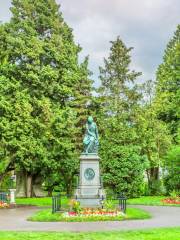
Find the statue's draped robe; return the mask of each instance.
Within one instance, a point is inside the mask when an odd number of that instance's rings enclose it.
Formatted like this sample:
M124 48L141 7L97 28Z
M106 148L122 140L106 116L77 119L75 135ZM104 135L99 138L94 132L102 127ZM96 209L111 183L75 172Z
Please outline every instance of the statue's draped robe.
M87 153L97 153L98 147L98 133L96 124L93 122L90 124L86 123L86 131L85 136L83 141L84 147L84 152Z

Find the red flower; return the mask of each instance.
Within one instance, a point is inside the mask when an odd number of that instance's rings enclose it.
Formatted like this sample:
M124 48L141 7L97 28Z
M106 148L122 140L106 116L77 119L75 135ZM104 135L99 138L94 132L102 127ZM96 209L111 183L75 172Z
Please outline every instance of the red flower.
M169 198L161 200L163 202L169 204L180 204L179 197L178 199L174 199Z

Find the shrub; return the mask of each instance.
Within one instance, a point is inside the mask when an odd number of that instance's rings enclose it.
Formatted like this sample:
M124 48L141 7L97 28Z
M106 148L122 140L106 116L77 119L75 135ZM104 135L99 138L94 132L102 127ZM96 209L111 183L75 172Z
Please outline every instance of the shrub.
M102 160L103 176L104 186L113 189L115 194L119 194L123 192L128 197L139 197L142 193L141 188L141 184L143 181L144 164L145 160L144 156L140 156L140 149L136 146L121 146L117 144L116 145L111 141L109 142L104 142L101 151Z
M112 200L105 200L104 203L104 205L103 205L106 210L109 211L117 209L116 208L115 202Z
M167 155L165 163L166 170L166 174L164 178L164 182L168 193L172 192L173 190L178 191L180 188L180 152L180 146L174 146L169 152Z
M71 199L69 203L70 208L73 212L78 213L80 213L82 209L80 205L80 202L77 201L73 199Z

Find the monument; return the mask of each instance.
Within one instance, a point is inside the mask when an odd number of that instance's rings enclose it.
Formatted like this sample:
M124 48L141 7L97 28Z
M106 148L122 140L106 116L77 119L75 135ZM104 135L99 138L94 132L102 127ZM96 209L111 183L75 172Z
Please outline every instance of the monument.
M94 122L92 117L90 115L87 120L86 126L86 130L85 135L83 140L84 150L80 157L80 172L79 177L78 186L75 192L75 198L80 202L81 206L86 207L97 207L101 206L101 202L105 197L105 192L103 188L100 176L100 168L99 163L100 159L98 155L98 149L99 145L98 136L98 131L96 123Z

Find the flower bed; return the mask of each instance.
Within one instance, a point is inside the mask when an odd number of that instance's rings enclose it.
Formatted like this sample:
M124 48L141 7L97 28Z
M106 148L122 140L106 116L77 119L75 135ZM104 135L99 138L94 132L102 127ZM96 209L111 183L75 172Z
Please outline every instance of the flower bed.
M62 215L62 217L67 218L84 218L84 217L86 218L91 217L89 218L96 217L101 217L103 218L110 217L114 218L113 217L117 218L118 217L125 217L125 214L122 212L117 210L109 211L108 211L104 209L96 209L88 208L84 208L83 210L77 213L77 212L72 211L68 212L64 212Z
M121 211L119 209L112 200L108 200L104 201L103 208L84 208L80 206L80 202L77 201L73 199L71 199L69 203L70 210L61 214L61 217L66 221L91 221L95 220L93 221L115 220L122 220L122 218L126 218L126 214L125 214Z
M46 222L83 222L104 221L119 221L133 219L146 219L151 218L151 216L148 212L138 208L128 208L126 214L124 214L120 211L116 213L109 210L108 211L101 214L98 213L82 215L81 213L77 214L74 213L74 211L58 212L52 214L52 210L50 209L44 209L34 213L35 214L27 219L31 221Z
M0 202L0 209L7 208L9 207L9 204L5 202L1 201Z
M168 198L161 200L163 203L170 204L180 204L180 198L178 197L176 198Z

